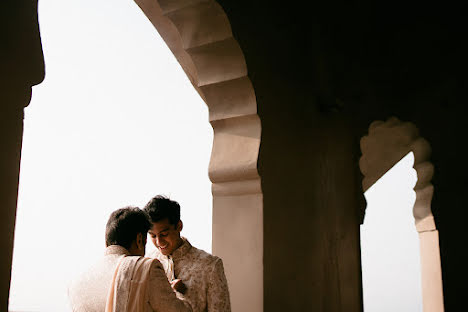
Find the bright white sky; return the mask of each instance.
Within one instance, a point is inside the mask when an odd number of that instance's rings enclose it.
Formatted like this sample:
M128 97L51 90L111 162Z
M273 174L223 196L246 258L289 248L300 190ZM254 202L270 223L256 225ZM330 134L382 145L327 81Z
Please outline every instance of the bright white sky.
M110 212L127 205L143 206L152 196L162 193L170 196L182 205L183 233L195 246L211 252L211 184L208 178L208 166L213 138L206 105L195 91L176 60L152 25L132 0L41 0L39 4L39 16L46 66L46 79L42 84L34 88L32 102L25 111L25 124L10 301L10 311L69 311L66 290L68 281L103 254L105 225Z
M370 188L365 194L367 205L364 223L361 227L361 250L364 312L422 312L421 273L419 247L419 238L414 224L413 209L416 196L413 189L417 181L417 175L413 168L414 162L414 153L409 153Z

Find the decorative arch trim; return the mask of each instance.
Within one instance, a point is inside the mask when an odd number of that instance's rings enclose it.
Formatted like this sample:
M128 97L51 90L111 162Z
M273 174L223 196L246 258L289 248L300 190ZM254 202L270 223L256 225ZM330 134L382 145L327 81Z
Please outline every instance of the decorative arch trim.
M257 165L261 131L260 119L257 114L257 106L254 89L247 75L247 67L241 48L233 37L228 18L219 4L212 0L134 0L152 23L177 59L193 85L208 106L210 122L214 130L214 144L209 169L210 178L213 183L213 195L217 195L219 189L223 195L229 194L229 185L235 185L231 182L248 181L244 187L248 193L262 193L258 183L254 183L250 180L259 180ZM239 193L238 187L234 187L232 192ZM231 184L218 186L227 182Z
M434 186L430 183L434 173L434 165L429 161L431 150L429 143L423 138L419 137L419 132L414 124L407 122L403 122L393 116L385 122L381 121L375 121L370 125L368 134L361 139L360 143L362 155L359 164L361 171L364 176L363 183L363 190L366 191L373 185L389 170L405 156L410 152L414 152L414 168L417 174L418 180L414 188L416 195L416 199L413 211L418 232L431 231L436 229L435 223L431 209L431 204Z
M261 126L254 89L248 76L247 67L243 53L238 43L233 37L228 18L220 5L215 0L134 0L155 27L178 61L194 87L209 107L209 119L214 131L214 140L209 169L209 177L212 182L213 204L213 253L219 256L223 259L230 290L233 311L263 311L263 201L260 177L257 168L261 134Z

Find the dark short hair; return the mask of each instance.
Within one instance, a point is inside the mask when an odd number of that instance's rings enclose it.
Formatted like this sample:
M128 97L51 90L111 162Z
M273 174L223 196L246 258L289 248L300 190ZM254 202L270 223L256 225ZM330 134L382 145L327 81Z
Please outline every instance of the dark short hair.
M106 238L106 246L115 245L119 245L127 249L129 249L133 241L135 241L138 233L142 233L146 237L147 232L151 227L148 215L138 207L129 206L117 210L112 213L109 218L106 227L105 240Z
M176 226L180 219L180 207L179 203L168 198L162 195L157 195L150 200L144 208L144 211L150 216L151 222L158 222L167 218L169 221L169 223Z

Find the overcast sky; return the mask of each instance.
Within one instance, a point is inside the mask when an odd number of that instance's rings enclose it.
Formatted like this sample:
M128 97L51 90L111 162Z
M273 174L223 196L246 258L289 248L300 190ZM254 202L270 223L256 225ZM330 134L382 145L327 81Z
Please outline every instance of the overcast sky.
M25 110L25 122L10 302L10 309L16 311L69 312L66 290L69 281L103 254L105 224L110 212L127 205L143 206L154 194L167 194L182 204L183 233L197 247L211 252L211 184L208 178L208 167L213 137L206 105L194 90L177 62L152 25L132 0L40 0L39 16L46 66L46 80L34 89L31 104ZM366 193L368 204L366 222L362 229L362 246L365 312L400 311L421 311L420 298L418 243L411 213L414 197L412 189L416 180L411 168L413 160L411 154ZM404 244L404 254L395 248Z
M25 111L25 122L10 304L10 310L27 311L68 312L66 286L71 278L103 254L105 224L112 211L127 205L143 206L152 196L160 193L168 195L181 203L184 228L183 233L195 246L211 252L211 184L208 177L208 168L213 136L206 105L195 91L179 65L152 25L132 0L41 0L39 4L39 16L46 67L46 80L33 89L32 101Z
M399 162L365 193L367 204L365 220L361 228L361 251L364 310L368 312L422 312L421 272L419 250L419 238L414 224L413 209L416 196L413 189L417 181L416 171L412 169L414 164L414 154L410 153Z

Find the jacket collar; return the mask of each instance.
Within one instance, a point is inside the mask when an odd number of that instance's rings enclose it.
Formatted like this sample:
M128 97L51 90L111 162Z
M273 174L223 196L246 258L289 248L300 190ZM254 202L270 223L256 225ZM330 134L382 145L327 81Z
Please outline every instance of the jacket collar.
M188 240L184 237L181 237L182 241L183 241L181 245L175 250L173 252L170 256L174 259L172 260L178 260L182 258L189 252L192 247L192 246Z
M125 248L119 245L111 245L107 247L105 251L105 255L115 255L113 254L120 255L130 255L129 251Z

